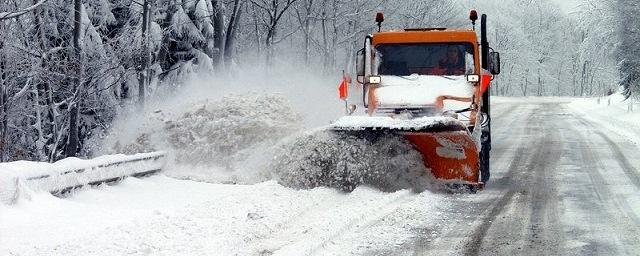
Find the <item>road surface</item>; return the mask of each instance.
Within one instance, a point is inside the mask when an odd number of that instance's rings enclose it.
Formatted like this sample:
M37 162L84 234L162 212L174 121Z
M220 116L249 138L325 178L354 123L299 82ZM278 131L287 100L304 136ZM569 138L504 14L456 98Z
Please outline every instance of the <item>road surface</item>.
M118 186L86 189L63 199L35 193L16 206L0 207L0 255L232 255L640 255L640 167L638 146L573 112L560 100L512 100L493 105L492 178L485 190L475 194L456 194L428 191L419 194L409 191L386 193L364 187L347 194L332 189L292 190L270 181L254 185L213 184L178 180L160 176L143 179L129 179Z
M427 231L427 235L417 235L412 242L404 244L403 248L374 252L381 255L616 255L640 255L640 163L634 160L640 158L638 147L621 137L610 133L569 110L562 102L541 101L526 103L507 103L494 105L493 124L492 179L485 190L476 195L460 198L452 198L453 205L441 210L449 217L434 225L416 228L416 232Z

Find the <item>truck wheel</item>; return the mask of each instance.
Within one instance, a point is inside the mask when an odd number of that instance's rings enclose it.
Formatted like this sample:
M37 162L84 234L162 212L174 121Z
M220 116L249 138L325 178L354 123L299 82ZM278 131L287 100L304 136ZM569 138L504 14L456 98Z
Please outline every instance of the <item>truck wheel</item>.
M480 158L480 169L481 173L480 181L484 183L485 183L489 180L490 176L490 148L491 150L490 137L489 132L487 132L483 131L481 140L482 142L482 149L479 156Z

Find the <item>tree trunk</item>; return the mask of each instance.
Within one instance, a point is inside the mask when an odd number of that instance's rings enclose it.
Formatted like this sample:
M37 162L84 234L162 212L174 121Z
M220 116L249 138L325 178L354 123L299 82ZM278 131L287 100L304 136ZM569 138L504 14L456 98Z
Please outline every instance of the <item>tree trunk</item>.
M217 67L222 67L224 63L225 42L226 42L224 33L225 29L224 18L224 2L221 0L212 0L213 12L214 41L214 46L218 49L218 53L214 57L214 65Z
M578 59L574 58L572 66L572 96L576 97L577 85L577 77L576 79L578 64L577 65L577 60Z
M4 53L4 43L0 36L0 162L6 162L6 156L8 132L8 120L7 111L8 107L7 100L7 92L5 83L6 77ZM0 31L4 32L3 24L0 24Z
M311 34L311 15L313 4L313 0L306 0L304 7L304 16L301 15L299 11L297 13L299 22L302 27L303 32L304 50L304 63L308 66L310 62L310 56Z
M47 156L45 152L45 148L46 144L44 136L43 127L42 109L40 103L40 98L39 91L36 84L34 82L32 85L33 102L33 106L35 111L35 121L33 126L37 133L37 137L35 145L36 151L37 161L47 161Z
M276 31L275 32L276 27L272 22L272 26L268 30L265 42L266 54L266 67L268 68L272 64L273 50L273 39L275 35Z
M542 81L540 72L540 68L539 70L538 75L538 81L537 92L537 96L542 96L542 89L543 91L542 85Z
M81 30L81 26L82 4L81 0L74 0L74 20L73 39L73 43L76 61L76 69L73 87L73 93L71 101L69 102L70 112L69 123L68 140L65 153L66 157L71 157L76 156L79 148L79 135L78 137L79 123L79 92L81 85L83 76L82 50L80 42Z
M253 19L253 27L255 34L254 39L255 37L256 42L255 42L257 50L256 54L259 56L261 55L261 41L259 25L259 20L257 15L255 15L256 12L256 7L254 6L252 6L252 12L254 15L252 15Z
M326 74L328 69L329 56L328 51L328 42L326 24L327 17L326 16L326 3L327 2L323 3L323 9L321 21L322 32L323 46L323 74Z
M583 65L582 73L581 76L580 91L580 95L581 97L584 96L585 89L586 75L586 70L588 62L589 61L585 61Z
M242 9L241 7L242 3L238 0L234 0L234 7L233 12L228 25L227 30L225 41L224 46L225 44L224 59L225 63L231 63L234 53L235 36L239 22L242 13Z
M51 127L51 138L53 138L53 144L50 148L49 155L49 162L54 162L58 153L58 147L61 135L61 131L59 131L58 123L56 119L57 107L54 102L53 90L50 85L46 84L45 91L47 99L48 108L49 114L49 120Z
M525 97L527 96L528 80L528 76L525 75L525 80L523 90L523 96ZM528 69L525 73L526 74L528 73Z
M150 54L149 49L149 40L150 18L150 5L149 0L144 0L143 7L142 28L142 56L141 63L139 72L138 77L139 82L138 91L138 107L142 110L145 104L145 89L147 85L149 69Z

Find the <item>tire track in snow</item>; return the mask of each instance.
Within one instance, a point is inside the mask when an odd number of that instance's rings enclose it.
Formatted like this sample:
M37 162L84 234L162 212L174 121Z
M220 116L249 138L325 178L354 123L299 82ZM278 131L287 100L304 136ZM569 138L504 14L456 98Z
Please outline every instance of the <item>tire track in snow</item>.
M606 135L599 130L592 124L582 118L576 117L579 122L585 126L592 127L591 132L599 135L606 143L618 165L626 176L637 189L640 189L640 181L636 170L628 160L618 145ZM609 184L601 173L597 169L596 172L591 172L596 176L595 177L603 191L607 193L605 197L611 199L616 203L616 207L627 214L634 222L636 227L640 227L640 218L632 209L626 200L622 199L618 196L613 196L612 192L605 185ZM604 170L605 168L598 156L592 153L591 158L586 160L595 161L592 159L598 159L597 162L600 169Z
M507 143L508 148L500 148L504 145L497 142L507 141L508 136L514 135L512 130L516 123L523 121L518 118L514 118L514 113L519 113L514 111L512 111L505 116L500 116L499 120L502 122L502 120L509 120L507 124L499 125L493 125L493 129L498 131L492 131L492 139L491 164L491 169L494 181L496 178L494 174L496 174L494 171L500 168L495 168L495 162L501 163L503 162L497 160L503 159L505 153L509 152L510 149L514 146L516 141L512 141L512 143ZM533 112L533 108L518 105L509 109L516 110L521 110L524 108L524 111L515 116L519 116L526 117L526 120L531 120ZM525 121L526 125L524 126L525 130L530 123ZM490 178L488 185L494 183ZM521 137L516 140L520 141ZM499 127L499 130L494 128Z
M396 213L404 205L409 204L417 199L416 197L409 197L405 196L397 200L382 207L373 209L369 212L361 215L354 221L342 227L323 239L309 250L310 255L327 255L322 251L330 242L338 240L348 233L361 231L371 227L378 223L386 217ZM282 255L288 255L287 253Z
M376 192L376 199L367 196L358 201L363 204L353 205L354 199L347 198L361 192L361 187L341 200L328 205L318 205L318 209L310 209L297 217L288 221L281 226L279 230L255 242L253 248L254 253L262 255L311 255L320 251L331 241L347 232L357 229L362 229L374 224L381 219L391 214L399 207L416 199L418 194L405 190L391 194L383 194ZM385 196L384 201L377 200L381 196Z
M519 166L524 163L529 152L528 145L535 144L537 138L530 135L528 129L536 123L534 116L540 106L531 104L519 105L513 104L513 113L508 115L496 115L494 122L494 146L492 152L492 179L486 189L474 195L470 195L459 198L449 197L453 205L439 209L444 217L438 224L415 228L417 234L411 246L405 246L404 249L416 255L432 255L453 254L460 255L468 242L470 233L476 232L476 244L486 233L492 220L486 219L487 212L493 211L492 216L496 216L517 191L508 191L509 184ZM500 103L511 105L512 103Z
M508 190L490 209L487 215L482 219L482 223L473 231L464 247L463 255L479 255L486 252L480 249L500 250L492 252L499 254L517 254L522 253L521 249L527 247L528 251L532 251L549 254L557 250L557 244L547 244L552 241L553 234L548 230L549 224L557 222L557 214L555 207L547 207L555 202L548 197L554 193L546 194L548 188L553 190L553 186L544 189L541 193L537 187L548 185L547 174L557 161L554 160L553 154L559 140L545 134L546 128L543 117L539 114L529 120L537 125L528 124L529 130L536 130L534 138L535 144L530 148L535 148L534 154L527 154L528 147L521 147L513 160L508 172L503 179L502 185ZM511 216L497 219L508 210L522 211L522 216L517 217ZM526 233L526 241L519 240L515 241L508 240L518 236L522 237ZM492 229L497 229L502 233L488 233ZM530 211L528 216L524 215L525 211ZM552 213L545 212L550 208ZM490 243L489 247L486 243Z
M463 252L463 255L478 255L484 238L486 236L489 229L497 217L504 209L507 204L511 201L517 190L510 190L500 198L498 202L491 206L488 215L481 219L481 224L473 232L470 237L471 240L463 247L468 249ZM510 181L511 175L521 164L523 162L524 148L519 148L515 155L515 157L512 161L509 170L507 181Z
M636 187L636 188L640 189L640 174L637 169L636 170L625 156L619 146L614 142L606 135L600 131L594 132L605 140L612 151L616 155L614 155L616 159L627 176Z
M582 124L591 127L595 133L603 139L608 145L611 149L624 172L636 187L636 188L640 189L640 174L636 168L630 162L622 151L618 144L613 141L609 136L602 132L603 129L608 130L623 137L624 137L624 134L621 134L617 131L611 130L603 125L592 122L583 117L574 114L573 116ZM640 131L632 130L636 134L640 135ZM597 128L596 125L600 127L601 128ZM632 126L626 126L629 127L634 127Z
M613 192L609 187L615 184L606 179L600 170L609 170L602 162L602 154L597 154L593 149L599 147L584 134L597 134L604 140L616 159L619 166L623 169L630 166L623 166L624 162L619 161L618 157L624 157L618 146L611 147L612 140L602 133L589 122L577 116L573 116L576 121L580 123L582 127L590 127L591 129L580 131L574 129L574 133L580 136L578 142L581 153L580 159L583 164L579 170L586 170L588 175L591 186L581 186L574 189L592 191L597 197L597 201L587 197L581 202L589 224L575 229L590 229L584 236L577 237L587 241L580 241L587 244L575 255L621 254L620 248L628 255L636 255L640 252L635 245L640 244L640 239L637 235L640 230L640 221L627 202L624 197Z

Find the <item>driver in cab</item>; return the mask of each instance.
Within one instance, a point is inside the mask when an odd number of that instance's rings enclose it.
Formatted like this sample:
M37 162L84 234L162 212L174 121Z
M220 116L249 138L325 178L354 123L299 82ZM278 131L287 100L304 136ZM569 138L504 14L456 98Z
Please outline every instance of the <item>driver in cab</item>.
M445 57L438 62L438 66L433 69L433 75L465 75L465 60L458 47L452 45L447 48L447 52Z

